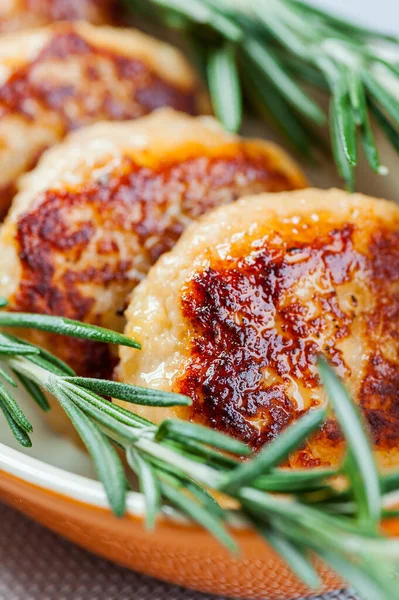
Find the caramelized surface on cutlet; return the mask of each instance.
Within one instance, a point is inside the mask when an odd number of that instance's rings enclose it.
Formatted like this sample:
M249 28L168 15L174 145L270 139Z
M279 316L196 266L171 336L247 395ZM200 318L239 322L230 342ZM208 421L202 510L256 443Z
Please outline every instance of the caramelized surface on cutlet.
M63 25L51 38L32 62L28 62L14 72L0 88L0 117L11 114L19 114L29 121L33 121L45 111L53 111L57 113L65 131L99 120L124 120L133 119L144 115L159 107L170 106L175 109L192 114L196 112L195 101L196 89L184 89L170 83L157 74L150 65L145 63L142 59L127 55L91 44L72 26Z
M122 314L127 294L139 282L161 254L171 249L188 223L214 206L233 201L244 193L268 190L288 189L297 185L297 180L282 169L276 168L262 143L255 152L255 144L237 142L211 150L201 145L195 148L182 146L169 161L165 158L154 162L152 166L142 166L126 155L121 158L116 168L105 176L93 177L81 185L47 190L38 196L30 210L22 213L16 223L15 239L21 270L20 284L9 305L15 310L58 315L100 324L104 316L98 310L97 298L103 294L113 294L112 303L116 323L121 324L116 315ZM114 364L106 347L64 339L58 351L80 374L109 377ZM50 343L57 344L56 337Z
M343 377L351 374L339 343L353 335L352 325L356 319L362 319L370 340L368 361L362 378L359 397L375 443L382 448L390 448L399 441L399 373L398 368L399 294L399 231L376 226L370 238L369 251L364 254L356 250L353 241L354 224L346 224L328 229L315 239L310 223L303 223L307 228L301 237L272 232L254 248L251 239L246 250L241 243L238 255L223 261L212 263L204 270L193 274L181 293L182 312L193 333L191 355L176 388L194 399L190 418L201 421L241 438L256 448L272 440L303 411L319 404L320 396L311 392L320 385L313 365L321 348ZM319 444L325 436L331 443L340 440L340 432L330 422L319 436ZM357 316L359 280L364 283L359 295L369 294L371 305L363 307L364 315ZM354 285L354 290L344 310L337 293L337 288ZM391 356L384 356L381 335L390 338ZM303 454L303 461L308 463L309 457Z
M114 4L113 0L7 0L0 8L0 33L20 30L32 27L36 27L57 21L63 20L67 21L84 20L96 24L110 23L112 15L112 8Z
M398 464L399 412L399 209L392 203L337 191L305 190L248 198L219 209L190 227L172 251L158 262L134 293L127 314L128 324L125 332L144 344L142 352L120 349L121 361L118 371L121 381L185 393L193 399L192 407L182 409L143 408L139 414L156 421L175 416L202 423L246 441L255 450L270 442L305 412L325 402L316 367L316 357L321 351L334 365L362 410L382 465ZM336 423L330 415L325 425L289 462L295 468L337 463L342 455L344 441ZM162 284L168 273L170 283L164 291Z
M160 107L170 107L189 114L196 114L202 111L203 94L193 71L187 62L177 50L139 32L108 27L94 27L86 23L79 22L74 24L63 23L3 37L0 42L0 218L5 213L16 189L16 181L19 175L35 166L43 151L63 139L68 132L99 121L125 121L141 117Z

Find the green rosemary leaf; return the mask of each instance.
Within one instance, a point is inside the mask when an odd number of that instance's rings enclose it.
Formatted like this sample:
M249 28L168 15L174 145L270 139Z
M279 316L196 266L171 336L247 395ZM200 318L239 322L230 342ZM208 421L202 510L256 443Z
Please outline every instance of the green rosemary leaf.
M371 94L381 105L394 120L399 125L399 101L386 90L381 83L376 80L374 76L367 71L363 71L362 76L365 85L368 89Z
M26 347L8 344L0 344L0 355L5 357L8 356L18 356L23 355L40 354L37 352L33 352L30 348Z
M147 419L131 411L117 405L92 392L74 384L74 379L71 378L71 382L66 382L72 386L73 390L81 399L90 403L95 406L100 410L107 413L112 418L131 427L144 428L152 428L156 431L156 425ZM62 379L59 383L62 385Z
M158 475L164 475L165 473L181 481L182 484L190 479L186 472L173 465L170 465L169 462L164 460L160 457L155 456L146 454L144 458L150 462L154 469L156 469Z
M134 413L107 400L96 394L96 393L79 387L74 378L66 378L59 381L58 384L63 390L78 396L81 400L95 407L105 413L111 418L131 427L141 427L139 428L150 426L156 428L150 421L143 419Z
M236 494L244 506L262 518L266 515L273 519L273 525L289 537L293 536L303 544L311 546L317 543L321 547L326 547L349 555L362 557L374 553L389 561L397 561L399 557L399 545L397 540L387 539L376 533L370 532L370 527L361 525L355 520L342 516L334 515L307 504L293 501L289 498L266 493L245 486Z
M8 356L23 355L28 355L39 354L40 352L38 348L33 346L29 346L22 343L18 340L17 341L11 340L8 334L0 333L0 355ZM2 315L7 313L0 313Z
M168 500L195 521L202 525L207 530L232 552L237 552L237 546L235 542L228 532L223 523L220 519L214 517L207 509L172 485L161 482L161 492Z
M221 489L226 492L229 493L245 485L249 485L262 475L280 463L310 435L316 428L320 427L325 419L326 413L325 409L310 410L306 415L302 417L289 427L267 446L260 451L252 460L241 464L227 475Z
M355 113L355 120L358 125L363 123L367 114L367 110L365 94L362 79L356 71L348 68L345 73L349 95L352 107Z
M189 477L183 472L178 469L171 467L164 461L151 457L150 459L152 464L156 467L157 474L160 479L167 483L169 482L173 487L190 492L200 503L204 508L208 509L211 514L217 519L224 521L227 520L228 514L220 505L211 493L202 485L197 482L193 477Z
M217 431L204 426L189 422L175 419L166 419L159 427L156 434L156 440L161 440L167 437L171 437L175 439L183 440L187 438L201 442L202 444L206 444L237 455L242 456L251 454L251 449L245 444L231 437Z
M362 571L366 572L373 581L377 582L381 589L383 597L393 599L397 597L398 576L397 569L397 561L387 561L379 559L378 554L377 557L373 556L366 556L362 557Z
M14 419L4 403L0 396L0 408L4 414L9 426L11 431L18 443L22 446L26 448L32 447L32 443L30 438L26 430L21 427Z
M382 174L386 171L381 165L380 159L371 125L367 112L364 116L360 131L361 131L361 140L363 149L368 162L370 166L374 172Z
M230 42L225 44L210 51L209 55L207 68L208 80L212 100L213 108L217 117L227 130L232 132L236 132L240 129L242 121L242 102L239 76L236 63L235 48Z
M332 109L334 113L334 117L343 150L348 161L351 166L357 165L357 152L356 129L355 122L349 99L349 94L345 84L345 75L343 75L334 86L333 91L333 96Z
M167 27L175 30L179 30L183 33L190 29L191 24L189 20L183 15L179 13L175 10L165 9L161 9L162 17L164 22Z
M329 503L325 502L323 505L323 511L330 512L338 516L347 515L352 517L357 515L357 507L355 502L349 502L345 503L341 502L333 503L335 502ZM311 501L311 494L307 494L300 499L305 497L307 502Z
M52 364L58 369L59 373L64 372L65 375L70 376L76 376L75 371L68 365L63 361L53 354L43 348L38 346L40 350L40 355L46 360Z
M374 116L377 122L388 139L397 152L399 152L399 131L397 131L390 121L386 118L384 114L373 101L370 101L370 108L371 112Z
M0 326L11 327L28 327L37 330L41 330L71 337L90 340L104 343L117 344L134 348L140 348L140 344L134 340L116 332L93 325L87 324L61 317L36 314L4 312L0 312Z
M38 354L39 355L31 355L26 358L32 363L54 374L55 375L63 377L65 374L65 370L57 366L57 365Z
M353 168L348 161L341 144L341 139L336 121L334 108L333 105L333 100L330 103L330 127L331 141L334 158L340 175L345 182L348 191L354 191L354 179Z
M2 308L8 305L8 301L5 297L1 297L0 295L0 308Z
M193 479L187 479L187 478L183 480L186 488L191 494L197 498L200 502L214 517L224 521L227 519L227 514L220 505L211 493L208 492L206 488L197 482Z
M245 83L248 96L255 109L260 116L267 119L269 117L291 144L296 151L305 158L311 158L312 154L309 136L300 120L292 110L285 99L280 96L277 90L267 82L263 82L256 66L252 65L249 61L244 60L242 72L242 77Z
M289 23L284 23L284 18L280 18L278 14L271 10L269 5L264 3L263 0L254 1L253 5L253 9L263 22L263 24L270 33L282 46L286 48L295 55L305 58L309 56L309 46L303 38L301 40L301 32L298 36Z
M126 419L128 414L130 414L134 420L136 427L147 428L156 428L156 425L151 421L129 410L125 409L121 407L117 407L119 408L119 413L123 410L126 417ZM116 406L115 404L112 405Z
M201 464L192 459L190 455L186 453L181 449L174 449L167 447L165 443L161 443L141 437L133 444L138 450L163 461L176 468L186 475L189 479L195 477L196 480L214 489L218 489L221 484L223 474L207 464Z
M399 518L399 510L397 509L383 509L382 511L382 515L383 519L395 519Z
M391 73L394 77L398 77L399 75L399 61L392 62L392 58L388 59L384 58L381 56L377 56L372 53L371 52L370 57L371 60L375 60L378 64L382 65L391 72Z
M107 435L116 436L115 440L125 443L131 443L137 440L140 429L138 429L136 423L133 425L126 425L124 416L119 414L118 407L114 406L109 402L107 407L105 402L99 406L96 402L97 399L93 398L91 402L87 400L91 393L87 393L87 396L81 394L79 389L72 387L68 388L58 381L51 391L60 400L60 395L65 396L87 416L92 418L106 430ZM114 417L110 419L110 414Z
M17 387L17 383L15 381L8 372L8 371L0 367L0 377L1 377L11 385L14 387Z
M237 14L233 11L229 11L227 8L227 4L222 5L222 0L200 0L203 5L207 5L210 11L212 21L207 23L224 38L233 42L240 42L242 39L244 34L239 19L236 18Z
M44 359L55 366L59 374L63 374L73 376L77 374L67 364L56 356L37 344L33 344L9 333L3 334L10 340L14 342L22 344L33 348L39 351L41 359Z
M48 412L51 408L49 403L46 397L38 385L34 382L18 371L14 370L14 373L28 393L34 400L37 404L44 412Z
M221 461L220 457L224 455L219 451L211 449L207 446L193 440L188 441L188 438L179 440L171 438L168 438L161 441L162 446L167 447L183 455L191 461L200 465L208 465L219 471L229 467L231 464L234 466L240 462L236 459L232 459L232 463ZM207 450L211 450L208 454ZM214 451L214 455L210 453Z
M305 62L299 57L292 55L288 52L284 51L277 51L277 55L282 63L292 75L298 77L304 82L317 87L324 91L328 91L328 85L323 74L312 65Z
M214 449L195 440L186 437L179 439L168 439L164 441L165 445L185 451L186 453L190 453L190 455L195 461L198 457L207 464L211 464L217 468L230 468L235 466L240 463L237 458L234 458L223 453L218 450Z
M264 476L266 478L273 478L282 482L291 482L298 484L304 485L326 480L335 477L340 473L339 469L329 468L314 467L310 469L304 468L304 469L278 468L274 469Z
M244 33L241 27L240 21L227 11L220 9L220 0L201 0L203 4L207 4L212 11L212 23L208 23L209 25L226 39L235 42L239 42L243 39Z
M380 475L380 483L381 489L384 494L394 491L399 490L399 471L397 470Z
M266 491L273 491L283 493L296 493L313 491L325 487L327 480L338 473L331 469L322 469L316 468L307 470L276 469L265 475L261 476L252 483L254 488Z
M280 92L286 99L291 104L301 113L317 123L322 124L325 119L323 112L316 103L312 101L288 75L269 49L257 40L250 38L244 42L243 47L248 58L254 62L272 84L277 87Z
M176 393L140 387L113 381L109 381L93 378L71 377L65 377L64 380L97 393L113 397L134 404L162 407L177 406L187 406L192 403L191 399L186 396Z
M320 376L338 420L340 426L345 435L348 445L347 458L344 465L353 484L354 496L358 504L359 518L362 523L366 524L373 530L377 529L381 516L381 496L379 478L374 457L359 411L352 401L343 383L324 359L320 358L318 363Z
M28 433L32 432L33 428L31 424L13 397L4 386L0 381L0 399L2 403L10 414L12 418L18 425L21 429Z
M279 532L272 527L267 525L256 519L253 519L253 523L257 531L266 541L283 559L290 567L291 569L305 584L314 589L319 587L321 583L320 579L309 558L305 549L299 544L289 540Z
M155 524L156 518L160 510L160 485L150 464L132 447L128 448L126 455L128 463L138 476L140 485L140 489L145 498L146 504L146 525L149 530L153 529Z
M60 404L70 419L92 458L98 476L103 485L112 509L116 516L122 517L125 511L127 483L122 464L116 452L105 436L94 422L77 406L72 402L66 393L55 384L51 391L57 398Z
M357 73L352 70L347 69L346 77L352 106L355 112L355 118L356 122L360 127L361 139L362 147L368 162L373 171L382 174L386 171L381 165L379 155L371 126L367 108L367 101L362 80Z
M168 9L172 9L181 15L203 25L207 25L217 31L225 37L233 41L239 41L242 36L241 29L232 21L221 13L212 9L206 1L202 0L190 0L190 2L183 0L153 0L154 4Z

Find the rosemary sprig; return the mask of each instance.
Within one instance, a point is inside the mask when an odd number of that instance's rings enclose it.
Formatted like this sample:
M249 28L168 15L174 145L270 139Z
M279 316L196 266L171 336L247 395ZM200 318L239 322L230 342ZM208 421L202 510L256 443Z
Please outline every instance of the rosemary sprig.
M302 83L330 94L330 130L333 153L340 174L349 190L354 188L354 169L358 162L358 138L371 170L384 175L387 170L381 165L371 125L370 113L375 116L375 121L394 147L398 150L399 126L399 99L395 91L399 80L399 38L383 34L354 24L299 0L186 0L123 0L132 10L169 28L179 30L196 50L196 62L207 66L204 71L216 115L229 130L236 131L241 127L243 107L242 96L246 97L262 118L267 114L302 155L309 156L309 151L316 148L317 142L308 124L322 125L327 120L322 110L303 87ZM392 46L398 53L396 62L385 55L387 45Z
M254 527L308 585L316 588L320 583L311 558L316 553L356 588L365 600L394 600L397 596L397 584L392 573L399 565L399 542L383 537L379 526L383 515L393 517L397 512L383 510L385 500L391 492L399 490L399 473L378 474L362 421L344 386L330 366L324 360L319 363L320 374L348 446L346 458L340 468L292 471L278 466L320 426L325 417L326 409L312 410L251 459L244 462L235 457L249 454L249 449L239 441L203 426L172 419L157 425L106 400L101 394L110 395L132 403L165 406L189 404L190 400L183 396L109 381L91 380L71 375L71 369L48 352L8 334L1 334L4 351L0 355L0 376L11 388L0 383L0 407L16 439L25 447L29 447L32 427L19 407L11 390L21 383L44 411L50 408L44 392L51 393L69 417L91 456L114 513L119 516L124 515L128 487L123 467L114 446L125 451L129 466L136 474L146 502L146 525L152 529L166 502L204 527L231 551L238 551L229 526L236 514ZM70 323L55 318L25 315L18 321L15 314L1 311L1 324L8 328L23 321L33 328L69 335ZM75 323L71 332L79 337L129 345L136 343L114 332ZM239 508L234 514L220 506L209 490L223 492L235 500ZM337 489L334 479L339 475L346 485ZM24 350L16 352L17 344Z
M90 340L104 343L121 344L135 348L140 348L140 344L136 341L128 338L116 332L110 331L100 327L68 319L64 317L51 316L36 314L0 312L0 327L4 326L16 328L27 328L31 327L35 329L68 336L70 337ZM36 347L31 348L37 353Z

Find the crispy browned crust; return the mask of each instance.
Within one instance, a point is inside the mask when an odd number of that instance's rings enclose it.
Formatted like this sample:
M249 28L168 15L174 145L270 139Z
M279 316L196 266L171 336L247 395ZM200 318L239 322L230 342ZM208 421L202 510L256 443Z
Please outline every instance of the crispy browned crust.
M13 310L61 315L94 323L120 325L127 294L162 253L171 249L188 223L214 206L235 200L244 193L297 188L302 181L298 175L274 165L275 160L259 142L242 142L222 146L214 150L193 146L182 147L168 160L154 160L152 166L142 166L129 157L123 158L114 172L99 180L92 179L80 187L49 190L39 196L30 210L19 216L15 240L22 270L19 286L9 304ZM56 350L83 375L109 376L114 363L111 355L91 344L65 341ZM97 311L95 299L105 291L114 293L113 315L105 316ZM48 345L57 344L56 338L48 338Z
M358 398L377 449L384 452L398 446L399 437L399 221L390 228L377 221L365 244L367 251L360 251L354 240L356 225L348 223L335 227L327 222L322 226L301 220L301 230L294 233L280 224L278 233L265 232L265 238L254 247L250 237L233 249L226 260L212 260L205 269L196 271L180 292L182 312L192 335L191 352L186 361L184 372L175 384L175 390L188 395L194 400L190 418L231 434L251 444L255 449L272 440L301 413L294 387L286 386L288 377L310 391L320 386L314 367L322 338L323 350L343 377L349 378L352 374L339 345L354 334L354 324L361 325L369 340L368 357L358 392ZM308 447L291 459L296 466L313 466L332 461L342 438L336 423L330 419ZM340 306L337 290L350 285L361 290L363 307L359 307L356 292L349 296L346 310ZM317 284L310 298L302 302L300 295L291 292L299 279ZM306 410L319 402L309 400ZM310 309L315 317L308 317Z
M9 114L19 114L32 122L42 110L53 111L59 115L65 132L96 120L122 120L133 119L149 113L157 107L170 106L178 110L192 114L196 112L196 89L181 89L162 78L141 60L128 57L88 43L73 26L62 24L35 59L14 72L10 78L0 87L0 117ZM61 85L55 80L41 77L39 73L45 73L48 68L55 72L57 67L62 71L65 60L74 65L80 75ZM123 89L123 95L109 87L109 80L103 80L102 73L103 69L112 72L116 89Z
M112 0L8 0L7 7L0 12L0 32L6 32L20 30L32 27L36 27L57 21L63 20L68 21L83 20L88 21L94 24L101 24L110 23L113 15L113 10L115 2Z
M145 115L160 107L167 106L189 114L197 114L207 109L206 96L188 63L177 52L136 31L122 30L119 40L116 28L96 28L84 23L57 23L49 27L19 34L20 45L11 40L14 50L10 59L7 54L7 45L3 39L0 54L6 56L0 60L7 76L0 86L0 163L4 166L1 176L0 214L5 212L11 200L16 178L23 172L31 169L48 146L62 140L68 132L98 121L118 121L131 120ZM19 134L27 139L24 145L13 143ZM37 43L33 52L27 49Z

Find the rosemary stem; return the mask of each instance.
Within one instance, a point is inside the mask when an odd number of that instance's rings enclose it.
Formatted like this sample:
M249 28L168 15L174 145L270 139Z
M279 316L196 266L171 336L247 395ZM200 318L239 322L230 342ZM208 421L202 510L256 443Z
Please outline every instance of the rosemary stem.
M158 458L179 469L190 477L194 477L205 485L215 489L221 485L223 480L223 475L209 466L195 462L175 452L171 449L163 445L158 444L148 439L141 438L133 444L137 449Z
M16 358L7 358L3 361L11 368L32 380L38 385L48 391L52 391L48 387L52 379L56 378L58 377L44 368L31 362L23 357Z

